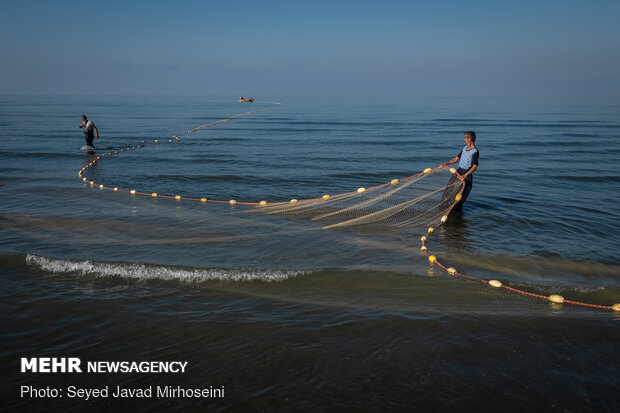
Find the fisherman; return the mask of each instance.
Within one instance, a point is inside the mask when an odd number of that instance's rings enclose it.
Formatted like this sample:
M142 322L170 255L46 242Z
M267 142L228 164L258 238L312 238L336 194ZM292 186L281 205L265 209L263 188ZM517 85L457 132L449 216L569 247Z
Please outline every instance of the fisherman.
M94 148L93 142L94 136L93 129L96 134L96 138L99 139L99 135L97 127L95 126L93 122L87 119L86 115L81 115L82 122L79 126L79 128L84 128L84 133L87 145Z
M463 176L465 183L461 200L456 203L452 211L461 211L464 204L471 190L473 183L473 179L472 174L477 170L479 163L479 153L477 147L475 146L476 134L472 131L467 131L464 135L464 139L465 145L459 154L452 159L440 165L439 168L445 168L449 165L454 163L459 162L459 167L457 171L459 175Z

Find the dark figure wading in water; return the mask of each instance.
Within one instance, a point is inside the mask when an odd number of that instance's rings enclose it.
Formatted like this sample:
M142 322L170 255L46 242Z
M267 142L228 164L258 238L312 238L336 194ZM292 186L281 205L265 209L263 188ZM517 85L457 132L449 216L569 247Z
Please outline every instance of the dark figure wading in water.
M79 126L79 128L84 128L84 133L87 145L94 148L93 142L94 136L93 129L96 134L96 138L99 139L99 135L97 127L95 126L93 122L87 119L86 115L81 115L82 122Z

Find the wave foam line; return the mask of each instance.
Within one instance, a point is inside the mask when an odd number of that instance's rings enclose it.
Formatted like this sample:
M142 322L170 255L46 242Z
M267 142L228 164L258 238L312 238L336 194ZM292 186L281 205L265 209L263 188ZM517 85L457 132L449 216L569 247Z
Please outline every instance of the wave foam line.
M25 260L27 265L56 274L74 274L80 276L91 276L101 278L117 277L140 280L173 280L191 283L207 281L251 281L258 280L268 282L274 282L283 281L290 278L310 273L312 271L298 270L238 270L216 269L183 269L161 266L149 266L141 264L115 264L99 262L57 259L28 254Z

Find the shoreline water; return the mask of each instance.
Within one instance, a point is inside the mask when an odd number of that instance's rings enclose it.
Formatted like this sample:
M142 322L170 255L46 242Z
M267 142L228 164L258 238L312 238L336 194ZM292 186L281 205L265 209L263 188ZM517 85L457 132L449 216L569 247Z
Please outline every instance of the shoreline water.
M4 98L0 112L2 143L0 230L1 297L4 314L2 365L10 372L2 380L7 408L108 409L120 405L142 411L167 408L194 409L191 399L176 399L174 407L164 401L130 399L77 405L65 399L20 399L19 386L66 386L143 388L147 386L226 387L226 397L207 405L215 410L331 410L340 408L391 411L459 408L517 410L552 407L566 411L612 411L619 401L620 375L614 359L618 317L612 313L554 306L517 295L507 294L437 272L419 252L419 231L321 231L305 220L230 214L230 206L191 204L165 199L140 199L84 185L75 174L88 163L77 128L78 116L86 110L101 131L98 151L112 151L145 139L165 139L179 132L242 112L248 106L206 97L190 101L153 98L104 99L93 105L80 98ZM617 172L608 169L619 153L619 106L596 101L478 100L447 99L400 101L392 99L354 101L290 98L280 109L240 118L194 133L169 150L149 148L107 160L91 171L96 181L121 187L144 185L154 192L220 195L224 199L290 199L334 194L410 175L453 157L460 148L463 129L477 130L481 155L474 188L462 215L453 217L433 235L432 251L449 264L481 278L493 278L542 294L558 293L603 305L620 301L618 207L614 195L620 190ZM75 356L85 360L187 360L189 372L177 378L142 375L40 375L19 373L19 357ZM37 125L22 122L37 113Z

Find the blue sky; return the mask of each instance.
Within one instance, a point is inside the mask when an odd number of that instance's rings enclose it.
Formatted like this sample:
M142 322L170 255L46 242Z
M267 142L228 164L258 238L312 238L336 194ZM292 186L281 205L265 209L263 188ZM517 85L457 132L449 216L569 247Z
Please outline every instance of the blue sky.
M0 94L168 94L280 96L306 94L333 95L476 96L620 96L620 2L616 1L335 1L125 1L0 1Z

